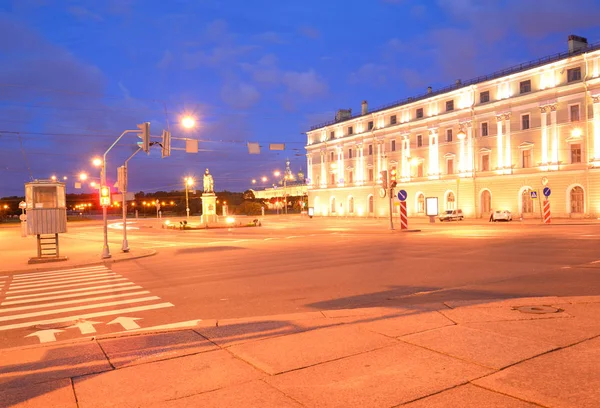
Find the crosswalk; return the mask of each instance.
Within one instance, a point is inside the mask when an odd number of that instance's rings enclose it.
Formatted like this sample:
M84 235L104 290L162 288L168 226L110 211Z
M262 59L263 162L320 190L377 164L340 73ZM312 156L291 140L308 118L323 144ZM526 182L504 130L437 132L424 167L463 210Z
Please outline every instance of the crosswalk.
M175 306L168 302L163 302L160 297L153 295L148 291L102 265L86 267L20 274L9 277L0 275L0 332L4 331L58 323L63 323L107 316L122 316L131 313L160 309Z

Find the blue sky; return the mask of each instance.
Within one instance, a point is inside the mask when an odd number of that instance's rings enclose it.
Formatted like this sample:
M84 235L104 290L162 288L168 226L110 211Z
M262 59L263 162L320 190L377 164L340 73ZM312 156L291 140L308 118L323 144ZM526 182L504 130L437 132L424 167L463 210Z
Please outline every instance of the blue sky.
M174 149L170 158L161 159L158 147L148 156L141 153L130 162L130 191L182 190L185 175L200 178L206 167L212 171L216 190L243 191L251 186L250 179L271 176L274 170L282 170L288 157L295 172L306 167L304 133L310 126L333 119L336 109L349 108L358 113L362 99L368 101L370 109L434 89L554 53L566 51L568 34L584 35L591 42L600 42L600 5L597 1L531 0L432 0L306 1L94 0L0 0L0 197L23 194L23 184L32 178L47 178L53 174L70 177L68 192L87 192L91 189L74 190L72 180L81 171L93 172L91 157L103 153L122 132L144 121L151 122L152 134L158 136L169 120L174 138L199 138L201 150L197 155ZM116 179L116 169L135 150L136 136L126 136L108 155L108 179ZM199 127L189 133L176 124L183 113L191 113L198 119ZM260 142L261 155L248 155L246 142ZM268 151L268 143L285 143L285 151ZM173 140L173 148L184 148L184 140Z

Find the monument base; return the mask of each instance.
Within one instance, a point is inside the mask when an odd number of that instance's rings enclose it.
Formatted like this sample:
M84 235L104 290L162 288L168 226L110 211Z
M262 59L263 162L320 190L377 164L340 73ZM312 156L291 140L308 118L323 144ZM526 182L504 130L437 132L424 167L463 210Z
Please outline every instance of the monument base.
M202 211L201 220L202 224L212 224L218 222L218 217L216 211L216 195L213 193L203 193L201 197L202 201Z

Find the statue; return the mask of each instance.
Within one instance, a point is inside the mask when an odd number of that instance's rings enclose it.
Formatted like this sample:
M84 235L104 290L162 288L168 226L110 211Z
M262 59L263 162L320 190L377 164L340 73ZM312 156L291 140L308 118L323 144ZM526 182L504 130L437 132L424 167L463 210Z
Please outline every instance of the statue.
M204 193L214 193L214 181L212 176L209 172L209 169L207 168L204 175L203 181Z

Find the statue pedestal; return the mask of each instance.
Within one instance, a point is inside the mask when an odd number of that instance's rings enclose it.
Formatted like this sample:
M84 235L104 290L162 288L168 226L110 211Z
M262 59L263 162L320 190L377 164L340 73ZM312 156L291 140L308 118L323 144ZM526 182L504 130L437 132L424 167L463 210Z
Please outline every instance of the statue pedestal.
M213 193L203 193L201 197L202 201L202 209L201 222L204 224L217 223L218 219L216 211L216 195Z

